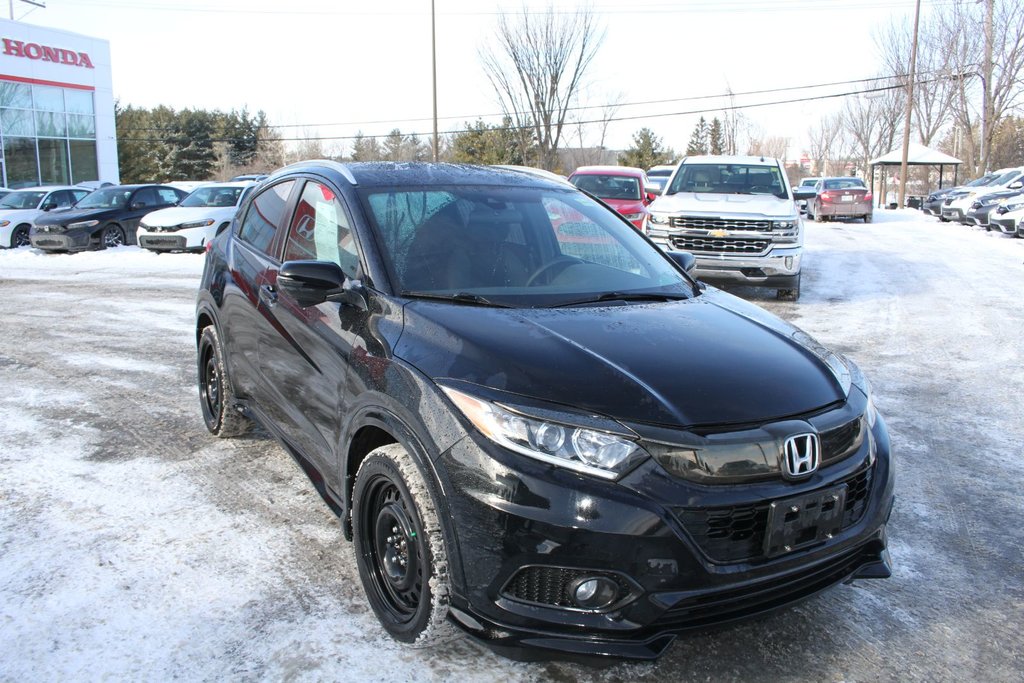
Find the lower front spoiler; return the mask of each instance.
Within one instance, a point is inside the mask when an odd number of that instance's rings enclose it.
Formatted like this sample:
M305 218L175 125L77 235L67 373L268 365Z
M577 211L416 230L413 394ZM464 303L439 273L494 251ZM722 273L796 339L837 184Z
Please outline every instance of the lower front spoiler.
M682 632L705 630L764 615L806 600L838 584L856 580L889 578L892 573L891 561L886 547L884 528L872 540L857 548L778 577L765 579L735 588L708 592L652 594L651 600L666 601L671 605L656 622L635 632L628 638L610 638L599 635L570 635L513 629L505 625L482 621L452 607L453 620L473 638L503 656L520 661L568 660L591 664L617 659L652 660L659 658Z

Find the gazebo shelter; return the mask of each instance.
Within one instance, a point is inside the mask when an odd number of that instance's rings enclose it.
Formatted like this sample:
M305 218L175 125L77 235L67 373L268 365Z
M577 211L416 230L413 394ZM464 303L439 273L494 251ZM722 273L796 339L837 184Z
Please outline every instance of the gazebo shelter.
M954 174L953 183L956 184L958 175L958 166L963 162L951 156L916 143L910 142L908 153L908 166L939 166L939 188L943 187L943 173L946 166L951 166ZM885 167L895 166L899 168L902 164L902 146L871 161L871 186L874 187L875 175L875 169L879 166L883 167L881 191L877 193L878 199L878 206L882 208L887 192L887 175Z

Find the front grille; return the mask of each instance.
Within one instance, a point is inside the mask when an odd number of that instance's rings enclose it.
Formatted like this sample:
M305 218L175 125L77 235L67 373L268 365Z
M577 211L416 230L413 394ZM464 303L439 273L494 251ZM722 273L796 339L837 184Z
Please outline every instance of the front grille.
M64 246L64 242L60 240L46 239L37 239L33 242L35 246L52 246L57 247Z
M734 562L756 560L762 558L770 500L750 505L699 509L675 508L676 515L694 541L708 557L717 562ZM848 487L842 528L846 529L861 520L867 507L871 478L871 469L867 468L830 486L844 484Z
M708 217L679 216L681 217L671 217L670 223L673 228L694 229L719 230L732 230L768 231L772 229L771 222L767 220L737 219L732 219Z
M144 248L160 248L183 249L187 241L182 237L157 237L145 235L139 236L139 245Z
M726 238L692 237L685 237L673 236L672 241L673 246L677 249L694 252L715 253L760 254L768 250L769 240L734 239Z
M537 566L528 566L520 569L506 584L500 592L502 596L522 602L566 608L576 608L570 593L570 587L573 582L584 577L602 576L618 583L620 597L631 593L631 588L621 577L614 573L572 568Z
M781 606L811 595L842 581L852 575L864 565L881 559L881 546L876 540L859 548L830 558L826 561L784 576L741 587L707 593L682 600L667 611L652 625L663 628L694 627L727 621L743 616L755 614Z

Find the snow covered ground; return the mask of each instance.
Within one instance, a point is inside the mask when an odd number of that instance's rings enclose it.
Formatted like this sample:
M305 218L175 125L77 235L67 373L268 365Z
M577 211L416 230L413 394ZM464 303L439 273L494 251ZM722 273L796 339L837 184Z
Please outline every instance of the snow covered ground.
M1024 500L1020 493L1024 470L1024 370L1020 361L1024 327L1024 241L923 217L915 211L877 212L875 224L809 223L803 294L799 303L779 303L758 289L741 292L855 359L873 380L880 409L888 419L897 459L897 503L889 530L895 577L841 587L793 608L753 622L682 637L657 664L619 664L599 670L563 663L524 664L503 659L463 639L439 651L411 650L388 639L364 602L352 553L332 515L288 456L266 436L216 441L203 428L195 385L192 310L203 256L151 254L133 247L73 255L46 255L23 249L0 254L0 680L456 680L460 681L768 679L839 680L1020 680L1024 675Z

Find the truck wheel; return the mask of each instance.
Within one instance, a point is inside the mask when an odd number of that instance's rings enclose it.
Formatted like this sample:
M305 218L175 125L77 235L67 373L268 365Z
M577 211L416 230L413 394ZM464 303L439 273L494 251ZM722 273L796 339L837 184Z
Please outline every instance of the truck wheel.
M446 545L440 519L429 486L404 447L398 444L389 444L373 450L359 467L354 486L352 509L355 554L361 580L370 605L386 631L397 640L423 648L449 641L458 632L448 620L450 588Z
M871 214L867 214L863 216L863 222L866 223L871 223L873 220L873 215Z
M797 301L800 294L800 286L802 274L798 274L794 288L784 289L777 289L777 299L784 301Z

